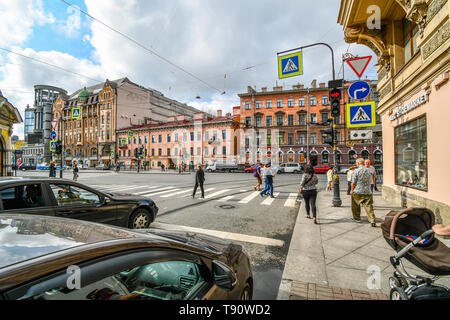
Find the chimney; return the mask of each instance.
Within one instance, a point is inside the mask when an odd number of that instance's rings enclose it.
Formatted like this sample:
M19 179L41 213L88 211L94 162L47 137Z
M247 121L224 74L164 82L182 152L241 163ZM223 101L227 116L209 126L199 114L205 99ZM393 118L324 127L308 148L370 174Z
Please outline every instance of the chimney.
M281 86L276 86L278 87L273 87L273 91L282 91L283 87Z
M262 92L267 92L267 87L263 87L261 88Z
M240 108L242 107L238 106L234 106L236 107L233 107L233 115L239 115L240 113Z
M176 118L177 121L184 121L186 119L185 115L177 115Z
M325 83L320 83L319 86L321 88L325 88Z
M249 94L254 93L256 93L256 91L253 87L249 86L248 87L248 92Z
M229 117L233 114L230 113L226 113L226 116Z
M317 81L318 80L314 79L311 84L312 89L313 88L317 88Z
M222 117L222 110L217 110L217 117Z
M293 89L302 89L304 86L300 84L295 84L297 85L293 85Z
M202 112L196 112L194 115L194 120L200 120L204 118L204 113Z

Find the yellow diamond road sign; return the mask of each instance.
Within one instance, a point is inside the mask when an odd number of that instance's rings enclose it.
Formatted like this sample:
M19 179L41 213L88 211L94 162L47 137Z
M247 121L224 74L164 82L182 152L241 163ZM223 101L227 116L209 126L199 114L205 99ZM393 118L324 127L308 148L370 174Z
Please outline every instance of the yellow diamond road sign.
M292 54L281 56L278 57L278 61L279 77L281 79L295 76L302 75L303 74L302 63L302 52L298 52Z
M347 104L347 108L346 112L347 118L347 128L351 128L370 127L376 126L376 118L375 101L369 102L363 102L357 103Z

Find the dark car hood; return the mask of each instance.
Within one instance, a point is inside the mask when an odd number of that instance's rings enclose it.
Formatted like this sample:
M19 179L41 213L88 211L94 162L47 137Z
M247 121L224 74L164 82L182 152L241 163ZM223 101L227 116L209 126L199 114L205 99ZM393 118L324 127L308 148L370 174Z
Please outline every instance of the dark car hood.
M152 200L148 198L143 196L130 194L114 193L105 193L107 194L113 198L115 200L127 200L132 201L147 200L145 201Z
M230 262L236 253L241 253L243 248L241 245L237 244L215 237L203 234L196 233L192 232L178 231L167 231L159 229L146 229L148 230L138 232L148 233L156 235L173 240L179 241L185 244L200 248L203 250L207 250L215 254L220 255L224 255Z

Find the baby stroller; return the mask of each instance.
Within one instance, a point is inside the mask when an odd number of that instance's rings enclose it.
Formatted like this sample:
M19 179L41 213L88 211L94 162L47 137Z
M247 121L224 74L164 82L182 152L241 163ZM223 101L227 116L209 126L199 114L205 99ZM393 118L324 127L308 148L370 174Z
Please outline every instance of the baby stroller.
M450 289L433 283L441 276L446 276L450 275L450 249L444 244L434 237L434 232L431 227L435 224L435 216L431 210L424 208L411 208L400 211L392 211L386 216L384 221L381 225L383 236L388 243L398 253L389 260L395 269L394 276L389 278L389 284L391 288L390 295L390 300L450 300ZM432 276L429 277L418 275L411 275L406 271L402 262L404 257L420 269Z

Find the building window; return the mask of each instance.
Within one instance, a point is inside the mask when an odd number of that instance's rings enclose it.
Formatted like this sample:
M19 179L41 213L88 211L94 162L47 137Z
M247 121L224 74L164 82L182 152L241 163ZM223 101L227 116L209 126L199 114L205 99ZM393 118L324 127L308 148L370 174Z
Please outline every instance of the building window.
M312 113L311 115L310 113L311 118L310 123L317 123L317 115L316 113Z
M299 114L299 125L306 125L306 114Z
M170 143L171 141L171 135L169 134L167 134L167 142Z
M246 102L245 104L245 108L246 110L250 110L251 108L251 103L250 102Z
M323 123L325 123L326 124L329 118L329 114L327 113L321 113L322 124Z
M294 99L293 98L289 98L288 101L288 107L294 107Z
M374 153L374 164L381 165L382 163L382 152L380 150L376 150Z
M167 148L167 156L171 156L171 149L169 148Z
M257 116L256 118L255 116L256 123L256 127L261 127L262 125L262 116Z
M227 135L226 130L222 130L222 140L225 141L226 141L227 137Z
M190 132L190 141L193 142L194 140L194 132Z
M427 137L426 116L422 117L395 128L395 133L394 137L395 143L395 173L396 184L399 185L418 189L428 191L427 153Z
M283 100L282 99L278 99L277 102L277 106L278 108L282 108L283 106Z
M288 145L294 145L294 133L288 133Z
M271 134L267 134L267 145L270 146L271 146L272 142L272 138Z
M162 143L162 135L160 135L162 134L158 135L158 142L161 143Z
M272 107L272 100L267 100L266 103L266 107L267 109L271 109Z
M322 164L328 164L329 162L329 153L328 151L324 151L322 154Z
M294 124L294 115L288 115L288 124L289 126L293 126Z
M298 144L302 145L306 144L306 134L304 133L298 133Z
M261 101L256 101L256 109L261 109Z
M223 146L222 149L222 155L226 156L226 146Z
M299 101L299 105L300 107L304 107L305 105L305 98L300 98Z
M202 133L201 132L197 132L197 141L201 141L202 135Z
M206 157L207 155L208 157L209 153L208 147L205 147L205 152L204 153Z
M197 155L200 156L201 154L201 148L199 147L197 147Z
M361 157L364 159L369 159L369 157L370 155L368 150L363 150L361 153Z
M268 127L272 127L273 123L273 119L272 116L266 116L266 126Z
M349 153L349 164L355 164L356 162L356 152L354 150L350 150Z
M146 136L144 136L144 144L147 144L148 142L148 137Z
M154 145L155 141L155 137L153 134L151 137L151 141Z
M160 147L158 150L158 156L162 156L162 150Z
M282 115L278 115L276 116L277 122L277 126L283 126L283 124L284 116Z
M246 117L245 119L245 123L246 127L250 127L251 125L251 117Z
M142 142L142 138L143 137L139 136L139 143L141 146Z
M317 133L311 133L311 140L310 138L311 144L317 144Z
M208 141L209 139L209 131L205 131L205 135L204 133L205 137L205 141Z
M284 143L284 133L280 133L278 136L278 143L279 145L283 145Z
M419 35L418 28L417 24L414 23L410 21L405 18L403 21L403 28L404 50L404 57L405 65L419 50L417 46L417 39Z
M153 149L152 148L151 153L152 157L155 156L155 150Z
M178 142L178 133L175 133L175 136L174 141L177 142Z
M327 105L329 104L329 100L328 96L322 96L322 105Z
M187 134L185 131L183 134L183 142L187 142Z
M312 106L316 106L317 102L317 100L315 96L311 96L310 101L310 105Z

